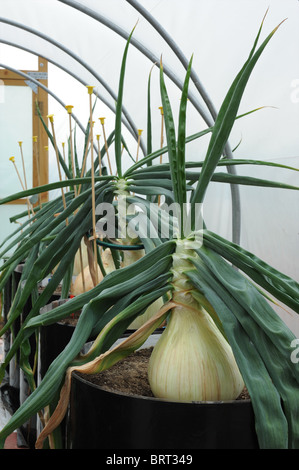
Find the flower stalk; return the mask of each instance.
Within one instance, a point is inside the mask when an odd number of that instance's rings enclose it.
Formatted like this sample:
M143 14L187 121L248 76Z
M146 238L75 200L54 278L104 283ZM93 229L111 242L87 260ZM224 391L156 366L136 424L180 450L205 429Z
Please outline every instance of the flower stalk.
M90 117L89 121L90 125L90 143L91 165L91 176L92 198L92 219L93 241L93 253L94 259L95 281L95 285L97 285L99 281L98 271L97 252L97 241L96 226L95 203L95 175L94 170L93 135L93 119L92 104L92 100L93 86L87 86L88 90L89 98L89 105Z
M54 124L54 116L55 115L51 114L47 116L51 124L54 145L56 158L57 167L58 171L59 179L60 183L62 180L62 178L60 166L58 149L57 144L55 131ZM63 187L61 187L61 192L64 209L66 209L66 203L64 191ZM68 219L66 219L66 225L68 225Z
M35 158L34 161L36 170L37 180L37 186L40 186L40 164L39 160L38 141L38 136L33 136L33 142L34 154ZM41 195L39 192L38 197L39 204L41 207Z
M20 174L17 167L15 163L15 157L13 156L9 158L10 162L11 160L13 164L17 174L18 178L23 189L24 191L25 189L25 187L20 175ZM30 208L32 211L32 215L34 215L34 211L32 205L31 205L28 197L26 198L27 204L28 216L30 220Z
M104 141L106 153L108 161L109 168L110 174L111 175L113 175L113 173L110 159L109 154L108 146L105 129L105 117L100 117L99 119L101 123L102 127Z
M141 136L143 131L142 129L138 129L138 136L137 147L136 160L136 164L138 161L139 154L140 144Z
M69 117L69 126L70 142L71 158L71 162L73 178L75 178L75 173L74 154L73 144L72 133L72 124L71 120L72 116L73 105L66 105L65 107L68 113ZM74 190L75 198L77 195L77 188L75 184L74 186Z

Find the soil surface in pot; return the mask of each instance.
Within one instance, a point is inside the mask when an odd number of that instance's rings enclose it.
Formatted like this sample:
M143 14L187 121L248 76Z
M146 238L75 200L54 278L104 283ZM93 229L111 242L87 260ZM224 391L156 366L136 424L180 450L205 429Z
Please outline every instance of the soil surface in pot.
M131 395L136 395L148 397L154 397L149 384L147 372L149 360L153 347L141 349L133 353L126 358L120 361L110 368L100 373L94 374L84 374L77 372L76 373L88 381L95 384L108 391L125 393ZM250 398L247 390L245 387L237 399L237 400Z
M74 328L77 324L79 319L80 313L81 315L81 310L77 310L79 311L74 312L64 319L59 320L59 323L68 324L66 325L74 326Z

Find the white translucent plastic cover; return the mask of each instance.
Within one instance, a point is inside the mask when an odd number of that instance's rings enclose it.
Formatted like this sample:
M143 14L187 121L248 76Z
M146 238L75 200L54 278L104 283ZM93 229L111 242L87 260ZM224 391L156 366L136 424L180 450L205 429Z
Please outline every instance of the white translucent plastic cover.
M99 116L105 116L107 131L112 131L114 124L114 104L117 91L121 60L128 34L135 28L128 56L125 84L124 106L132 125L124 126L124 133L133 156L137 145L133 129L143 129L142 148L146 150L147 88L149 74L153 66L151 78L151 94L154 150L160 147L160 123L159 62L161 57L167 74L166 82L176 119L179 106L181 84L185 75L185 67L174 51L175 46L188 62L193 53L193 69L217 112L231 83L247 58L265 13L269 9L261 35L260 42L282 21L286 19L270 42L252 73L239 110L241 114L260 107L264 108L237 121L229 140L235 158L269 160L299 168L299 2L295 0L143 0L137 2L129 0L100 0L70 1L48 0L0 0L0 63L19 69L29 69L28 65L17 64L23 53L30 51L31 60L40 54L49 61L48 89L65 104L74 104L74 113L85 128L88 118L88 97L85 85L92 85L103 100L98 99L95 109L95 133L100 133ZM287 274L299 280L299 192L287 190L241 186L240 190L241 206L241 244ZM229 186L215 182L209 189L204 209L205 219L210 228L227 237L231 237L231 194ZM195 84L191 82L187 127L188 135L203 129L212 118L209 110ZM267 167L237 167L237 173L277 180L299 187L299 173ZM68 117L62 104L49 95L49 112L54 114L59 143L66 140L68 135ZM203 159L208 141L207 137L188 145L187 160ZM139 7L144 7L173 42L170 47L141 11ZM57 179L54 152L50 157L50 179ZM286 314L286 319L299 332L298 322Z

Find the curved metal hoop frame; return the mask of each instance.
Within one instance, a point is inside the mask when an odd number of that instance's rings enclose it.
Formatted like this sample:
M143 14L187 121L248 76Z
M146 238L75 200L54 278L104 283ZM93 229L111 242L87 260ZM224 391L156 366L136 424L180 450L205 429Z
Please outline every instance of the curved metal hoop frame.
M67 48L52 38L44 34L25 25L4 18L0 18L0 22L6 23L36 35L49 42L56 47L62 50L80 64L94 76L105 88L115 101L117 97L115 94L105 82L101 76L79 57ZM204 110L193 94L189 92L189 99L209 127L213 124L217 115L215 108L199 80L194 70L191 70L191 78L208 108L208 113ZM142 14L146 19L156 30L171 48L186 69L187 64L187 60L175 42L149 12L144 8L135 0L125 0L134 8ZM74 0L58 0L59 2L76 9L103 24L127 40L130 34L103 16L91 9ZM239 189L237 185L231 185L232 205L232 238L235 243L239 243L240 239L240 200ZM135 47L145 56L151 60L155 65L159 64L159 59L148 49L138 41L132 38L131 43ZM163 68L166 75L181 89L183 84L165 64ZM125 108L123 108L123 113L133 132L136 139L138 138L138 132L135 126ZM228 142L225 149L227 157L233 158L232 152ZM141 138L140 145L143 153L146 154L144 145ZM227 167L228 172L235 173L235 169L231 167ZM58 67L62 68L58 63Z

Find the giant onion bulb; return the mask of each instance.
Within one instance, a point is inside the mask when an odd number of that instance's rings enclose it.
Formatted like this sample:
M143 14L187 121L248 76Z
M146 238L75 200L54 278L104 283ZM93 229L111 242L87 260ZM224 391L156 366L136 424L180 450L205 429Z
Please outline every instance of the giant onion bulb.
M153 393L156 397L173 401L206 401L231 400L237 398L244 386L242 378L236 363L230 346L219 330L210 316L200 304L192 297L192 287L182 272L191 265L186 256L190 255L190 251L184 247L184 243L178 243L173 265L173 285L174 289L173 298L177 305L172 309L169 321L166 328L154 349L150 359L148 373L149 382Z
M114 263L110 249L106 249L102 255L102 260L104 268L107 274L115 269ZM82 272L79 272L71 286L71 294L76 296L82 294L84 291L83 281L82 276ZM85 291L91 290L94 286L88 263L83 270L84 279ZM98 265L98 281L99 283L103 280L103 275L101 270Z
M73 275L73 276L77 276L81 271L81 261L80 252L79 249L76 253L74 260ZM88 265L88 259L87 248L85 243L82 239L80 248L81 248L82 259L83 269Z
M145 311L144 313L135 318L135 320L130 324L128 328L131 329L137 329L139 328L154 315L158 312L163 305L163 301L162 297L160 297L151 304L149 306Z

